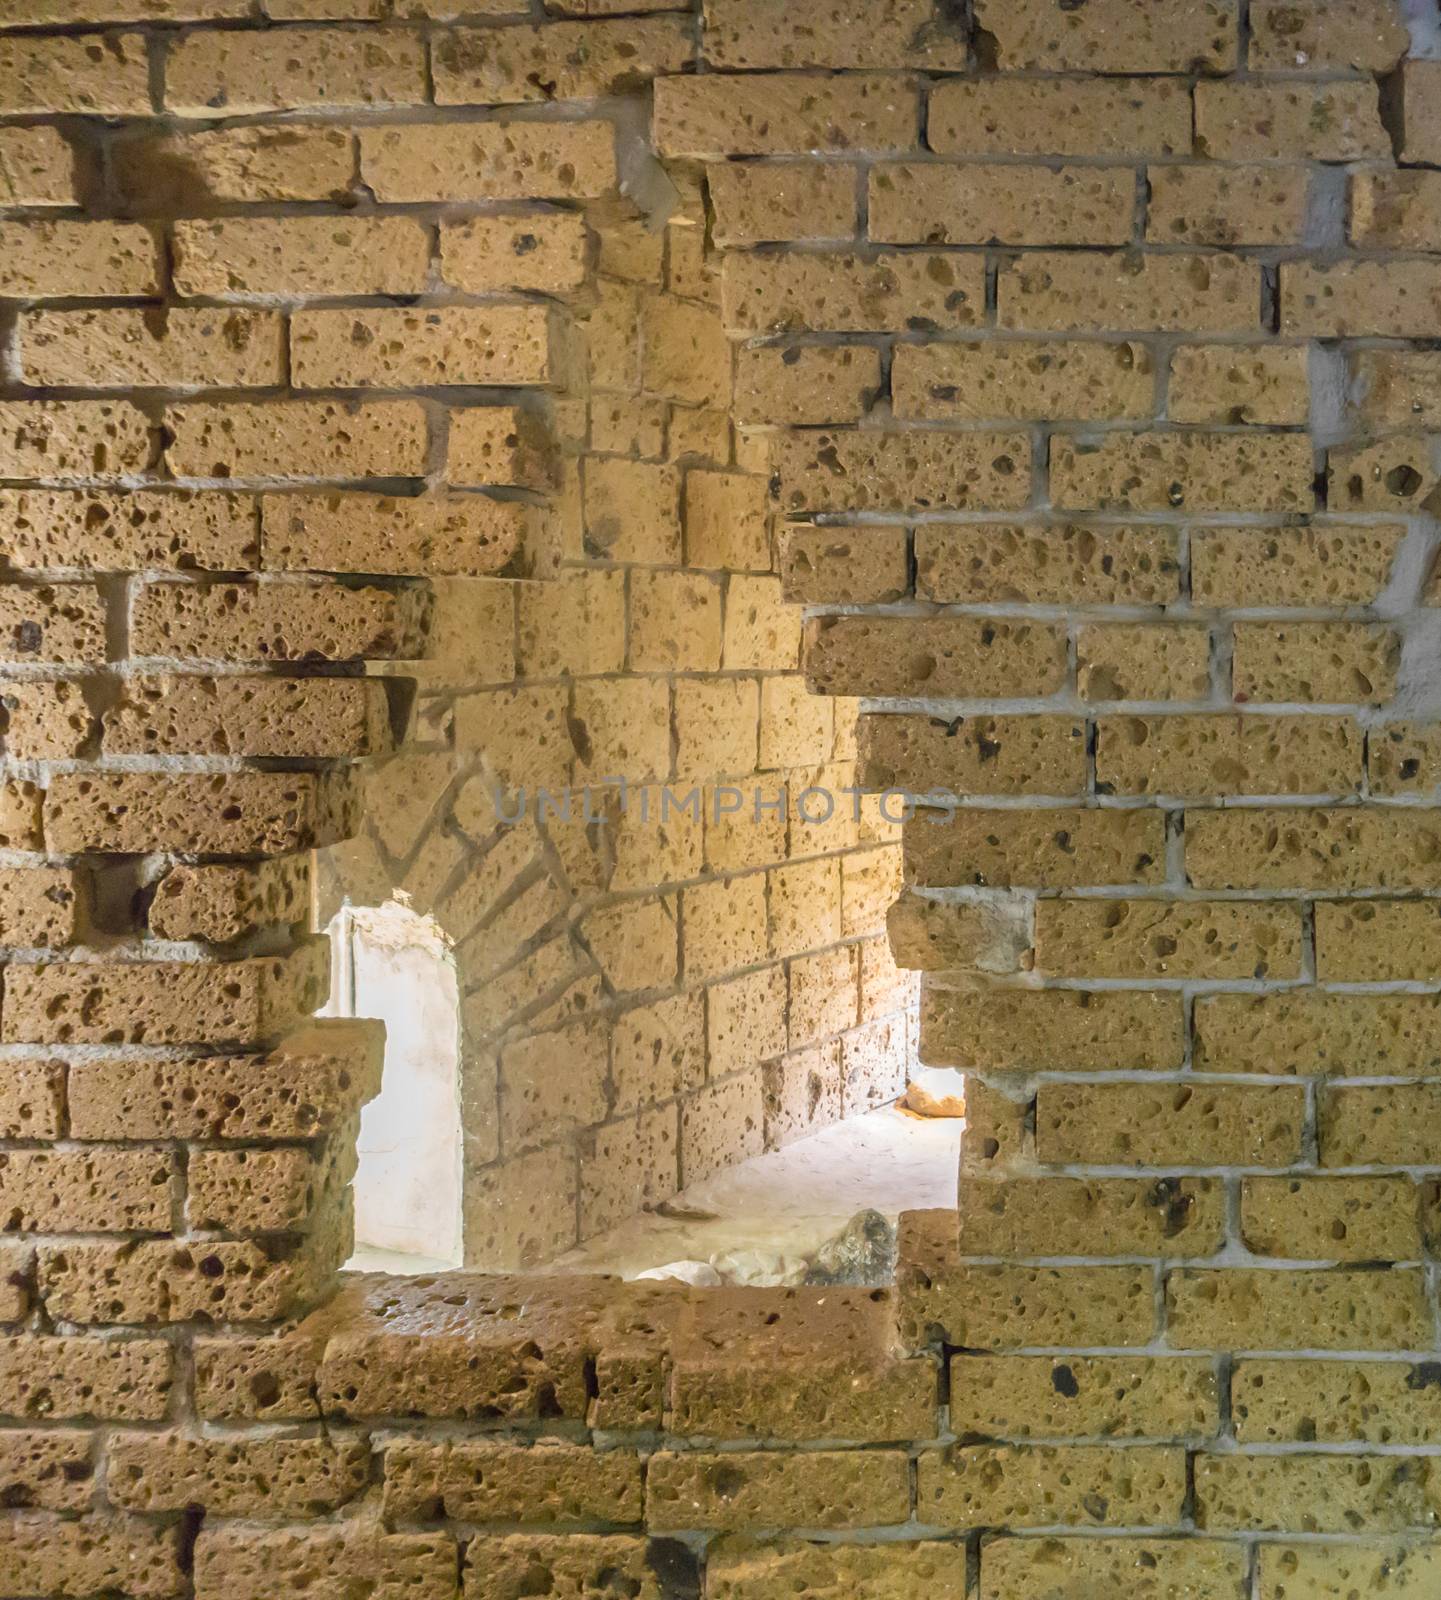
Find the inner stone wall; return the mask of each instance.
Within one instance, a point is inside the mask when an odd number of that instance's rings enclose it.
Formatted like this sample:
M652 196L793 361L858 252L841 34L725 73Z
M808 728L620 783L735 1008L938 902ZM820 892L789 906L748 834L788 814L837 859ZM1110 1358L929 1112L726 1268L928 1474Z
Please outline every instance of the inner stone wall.
M354 1595L765 1600L791 1592L997 1600L1313 1600L1437 1591L1437 998L1433 565L1441 276L1441 63L1416 58L1392 5L1153 0L978 0L974 8L712 0L705 13L393 15L369 1L32 0L0 30L0 295L6 312L0 506L8 563L0 1110L0 1591L25 1597ZM921 1055L968 1069L973 1114L959 1210L906 1217L894 1288L733 1291L470 1274L342 1281L356 1114L379 1080L375 1030L307 1020L324 991L306 852L330 848L320 898L397 888L440 908L471 878L471 1081L499 1112L500 1144L476 1160L535 1207L495 1248L524 1260L565 1236L545 1161L618 1207L661 1192L650 1163L602 1153L608 1123L645 1150L648 1111L612 1100L624 1018L689 993L789 961L787 1035L723 1058L739 1082L761 1062L767 1118L827 1101L825 1071L785 1072L809 952L904 992L857 922L778 947L778 906L810 910L853 862L875 908L894 848L870 820L801 861L703 856L699 880L648 864L618 887L563 833L482 830L474 789L589 768L607 727L629 761L664 690L673 776L686 776L691 696L717 749L750 723L716 710L754 684L761 771L845 769L847 733L764 757L765 696L793 693L784 613L748 590L757 483L784 520L783 588L809 607L804 662L815 690L863 699L861 781L919 797L890 935L902 966L925 971ZM581 1018L612 1016L601 1123L567 1102ZM494 205L598 233L583 262L476 225ZM624 586L628 653L582 661L554 644L603 607ZM839 1082L864 1013L808 1013ZM505 1149L507 1090L535 1084L537 1146ZM737 439L712 380L716 251ZM646 962L678 919L675 995ZM719 966L686 974L692 929L717 939ZM412 723L422 748L368 777Z

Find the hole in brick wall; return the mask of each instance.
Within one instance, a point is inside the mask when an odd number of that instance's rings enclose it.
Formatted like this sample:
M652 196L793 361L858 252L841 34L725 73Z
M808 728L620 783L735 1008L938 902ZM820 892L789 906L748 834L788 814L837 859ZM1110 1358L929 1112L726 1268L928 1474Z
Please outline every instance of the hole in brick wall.
M356 1251L351 1267L402 1273L456 1267L462 1262L462 1152L459 991L455 963L437 922L392 899L379 908L341 907L329 925L332 955L331 997L324 1014L380 1019L387 1026L382 1091L362 1112L355 1183Z

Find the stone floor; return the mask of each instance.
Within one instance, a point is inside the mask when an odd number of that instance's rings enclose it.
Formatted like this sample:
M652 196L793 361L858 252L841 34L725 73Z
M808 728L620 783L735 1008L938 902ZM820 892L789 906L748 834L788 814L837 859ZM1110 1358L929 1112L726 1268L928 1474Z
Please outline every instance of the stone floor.
M609 1272L628 1277L681 1260L713 1263L726 1277L755 1282L787 1281L799 1272L802 1261L841 1230L856 1213L871 1208L892 1219L902 1211L955 1207L962 1120L920 1117L894 1106L836 1125L784 1149L748 1160L684 1191L659 1212L642 1214L559 1258L548 1270L585 1273ZM442 1262L361 1248L349 1265L353 1270L413 1273L443 1270Z

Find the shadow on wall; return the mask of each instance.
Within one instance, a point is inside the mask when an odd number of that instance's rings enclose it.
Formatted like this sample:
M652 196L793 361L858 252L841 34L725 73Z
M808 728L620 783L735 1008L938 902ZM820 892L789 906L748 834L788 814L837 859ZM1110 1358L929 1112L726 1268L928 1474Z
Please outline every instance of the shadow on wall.
M350 1265L356 1269L414 1272L452 1268L462 1265L462 1144L460 1086L460 1008L457 972L447 941L433 918L420 916L404 904L391 899L378 908L341 907L329 924L332 956L331 998L322 1015L375 1018L386 1024L385 1066L380 1094L362 1112L355 1186L356 1254Z

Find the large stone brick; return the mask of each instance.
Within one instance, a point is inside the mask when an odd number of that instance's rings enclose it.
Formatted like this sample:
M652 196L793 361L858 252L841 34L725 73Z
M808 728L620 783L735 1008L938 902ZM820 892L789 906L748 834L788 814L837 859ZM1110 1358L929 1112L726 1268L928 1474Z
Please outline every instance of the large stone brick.
M194 1437L174 1431L159 1433L117 1433L110 1439L105 1484L111 1501L125 1509L140 1511L177 1510L200 1503L219 1516L310 1517L330 1511L357 1497L368 1479L371 1454L367 1440L334 1443L324 1438L223 1440Z
M909 151L916 147L919 128L918 93L913 81L899 74L857 72L831 78L799 74L677 76L658 79L654 88L654 139L660 155L710 159L833 151Z
M1205 1085L1200 1091L1181 1084L1043 1084L1036 1094L1036 1144L1038 1156L1044 1163L1155 1166L1290 1166L1300 1159L1306 1119L1306 1096L1302 1086L1262 1087Z
M932 86L928 118L928 143L939 154L1080 156L1189 155L1191 151L1191 97L1182 83L1171 79L1130 77L1123 82L1100 78L1036 79L999 76L972 79L952 78Z
M992 1539L982 1544L981 1571L983 1600L1055 1600L1070 1588L1079 1593L1126 1595L1134 1600L1166 1600L1184 1595L1187 1600L1240 1600L1249 1577L1247 1553L1243 1545L1195 1538L1152 1540L1125 1539L1111 1540L1089 1537L1058 1539Z
M6 1516L3 1542L0 1546L0 1581L12 1594L42 1593L81 1596L121 1589L138 1600L165 1600L183 1593L186 1580L182 1571L179 1529L162 1527L138 1518L106 1512L73 1520L39 1512Z
M731 333L876 332L917 328L953 330L981 325L985 314L985 271L981 257L892 251L866 256L833 253L731 254L724 263L722 280L724 324Z
M1038 331L1168 331L1193 333L1258 333L1261 285L1255 267L1224 254L1172 255L1035 251L1018 256L1001 268L998 285L1000 326L1008 329Z
M1097 720L1096 780L1099 791L1109 794L1208 795L1219 791L1234 796L1350 794L1360 786L1362 738L1360 727L1348 718L1194 714L1182 716L1142 715L1101 717Z
M640 1457L626 1451L597 1452L587 1445L545 1444L526 1449L507 1444L398 1440L387 1445L384 1454L384 1505L387 1516L409 1519L439 1517L470 1522L586 1523L590 1522L639 1523L643 1496Z
M1056 442L1051 461L1052 494L1058 505L1073 509L1211 512L1218 511L1310 512L1315 500L1313 451L1309 439L1296 435L1249 436L1192 433L1112 434L1099 443Z
M1174 1179L1014 1179L1003 1182L962 1176L958 1193L959 1224L968 1254L980 1256L1141 1256L1202 1258L1221 1248L1226 1232L1224 1193L1215 1180L1202 1178Z
M149 115L152 110L145 36L138 33L52 37L20 34L0 39L0 105L6 114L82 114L108 116Z
M199 1600L271 1600L278 1586L321 1593L324 1586L374 1585L381 1574L389 1587L399 1585L409 1600L455 1600L459 1556L453 1536L442 1533L388 1533L369 1526L262 1529L223 1525L202 1530L194 1551L194 1590Z
M1405 1177L1352 1178L1246 1177L1242 1186L1241 1224L1243 1241L1254 1254L1279 1258L1365 1262L1418 1260L1423 1252L1420 1218L1420 1189Z
M1010 695L1048 695L1060 688L1066 665L1064 637L1056 627L1044 622L980 619L964 617L870 617L857 615L814 618L807 622L803 643L803 663L811 692L835 695L903 696L948 699Z
M632 91L649 80L680 72L696 53L692 23L680 15L546 22L545 26L455 28L435 36L432 57L436 105L503 104L555 100L587 100Z
M150 228L136 224L56 220L0 223L0 246L5 256L0 271L0 288L8 298L24 299L90 295L117 297L149 296L159 292L156 239ZM72 369L38 354L36 361L24 362L25 380L33 384L76 382L93 388L94 367L81 379L47 375ZM53 330L59 313L43 313L26 323L33 333L37 321ZM81 337L87 347L93 342L98 360L103 337L93 331ZM121 310L97 314L112 325L129 315ZM93 325L96 314L79 314ZM35 342L27 337L24 348L30 350Z
M1131 239L1136 189L1129 173L1097 168L1050 168L954 166L931 162L874 166L869 173L869 238L887 243L976 245L992 242L1025 246L1122 245Z
M1386 1361L1249 1359L1238 1362L1234 1371L1232 1412L1238 1440L1243 1444L1328 1443L1361 1443L1393 1446L1434 1445L1441 1426L1441 1401L1431 1364Z
M957 1355L951 1361L951 1425L959 1433L1004 1438L1058 1438L1075 1437L1181 1439L1213 1437L1219 1427L1218 1385L1213 1362L1203 1358L1090 1357Z
M367 128L360 132L361 174L379 200L397 202L526 199L572 200L603 195L616 183L615 133L613 124L604 121L524 122L413 124Z
M1430 1317L1422 1278L1416 1271L1293 1271L1234 1268L1225 1270L1183 1269L1172 1274L1168 1284L1168 1334L1173 1348L1224 1350L1391 1350L1429 1347Z
M1024 1446L954 1446L921 1454L918 1462L917 1515L921 1524L955 1528L993 1527L1170 1525L1179 1519L1186 1494L1186 1452L1171 1448L1046 1447Z
M180 39L167 55L164 105L182 116L249 115L263 112L420 104L426 99L424 43L411 29L331 27L260 32L197 31Z
M1435 1502L1428 1483L1429 1461L1402 1457L1342 1457L1325 1455L1257 1456L1199 1456L1196 1461L1196 1515L1198 1527L1208 1531L1283 1531L1305 1521L1308 1530L1323 1533L1395 1532L1414 1527L1429 1527L1435 1522Z
M1064 716L1030 715L973 716L954 719L890 713L861 716L859 724L859 783L870 790L901 789L912 793L941 792L957 795L1011 794L1076 795L1084 790L1086 782L1086 730L1084 722Z
M966 1581L963 1545L939 1542L816 1545L789 1541L762 1544L732 1537L709 1547L707 1561L707 1586L715 1600L766 1600L776 1593L789 1591L824 1596L848 1596L855 1600L899 1600L922 1591L936 1600L964 1600Z
M1339 1600L1351 1594L1385 1593L1387 1589L1400 1600L1420 1600L1435 1584L1441 1572L1441 1551L1433 1544L1392 1544L1382 1545L1267 1542L1259 1547L1259 1573L1263 1600Z
M1048 0L977 0L976 25L987 38L1001 71L1025 70L1134 73L1225 72L1237 66L1239 49L1238 8L1229 0L1176 0L1160 6L1141 0L1104 0L1072 10Z
M897 1451L745 1452L747 1453L663 1452L650 1457L647 1471L646 1514L648 1527L659 1532L690 1529L734 1529L757 1525L832 1528L880 1526L905 1522L910 1514L909 1464L905 1455Z
M967 40L964 25L933 0L885 0L861 14L831 0L710 0L706 7L701 54L714 67L730 70L790 68L851 68L859 61L878 67L916 67L935 71L962 70L967 66Z
M1184 1048L1180 997L1158 993L1045 989L927 990L923 993L920 1057L929 1064L965 1067L980 1071L1092 1071L1165 1069L1181 1065Z
M24 1334L0 1339L0 1409L10 1418L53 1420L91 1418L115 1421L160 1421L166 1411L174 1378L174 1348L164 1340L137 1338L99 1340L81 1335L60 1336Z
M1164 878L1164 816L1153 810L980 810L966 807L937 818L924 817L906 832L903 847L908 881L927 887L957 886L1068 888L1106 884L1159 884ZM1105 919L1112 902L1048 901L1037 907L1062 919L1072 915ZM1099 913L1071 912L1070 907L1099 906Z
M1305 991L1261 996L1219 995L1200 997L1195 1009L1195 1065L1202 1070L1245 1073L1261 1063L1270 1074L1424 1077L1436 1075L1441 1064L1441 1004L1431 995L1368 995Z
M1258 79L1247 81L1201 82L1195 87L1197 151L1219 161L1305 160L1337 162L1390 156L1390 142L1381 120L1377 87L1373 82L1287 83Z
M234 308L173 309L157 317L153 310L114 308L103 310L37 312L24 318L18 340L23 380L34 386L121 387L265 387L281 383L284 354L284 329L275 313ZM109 283L102 292L117 292Z
M893 408L898 417L921 420L1045 419L1110 420L1151 417L1155 407L1155 371L1149 352L1139 344L1054 343L1016 340L997 343L972 342L898 346L893 356L891 382Z

